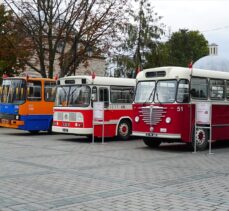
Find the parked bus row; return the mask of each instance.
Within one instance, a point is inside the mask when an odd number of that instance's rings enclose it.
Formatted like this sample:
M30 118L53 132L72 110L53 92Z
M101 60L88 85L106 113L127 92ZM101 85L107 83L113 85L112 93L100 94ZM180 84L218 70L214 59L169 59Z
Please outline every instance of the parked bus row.
M229 73L224 72L176 67L161 67L143 70L138 74L136 79L112 78L104 77L78 76L72 76L61 78L56 81L52 79L35 78L25 77L4 78L0 90L0 126L27 130L34 134L40 131L53 131L61 133L68 133L82 135L100 137L102 136L102 125L95 123L93 126L93 106L94 102L104 102L104 136L109 137L118 136L123 139L128 139L130 135L138 136L143 138L145 144L150 147L157 147L163 142L184 142L193 145L195 139L197 150L203 150L207 148L211 132L212 140L229 140ZM211 130L207 129L204 124L203 127L195 128L195 120L196 104L199 102L207 102L212 104Z
M34 134L40 131L67 133L90 136L102 137L102 124L93 124L93 102L104 102L104 136L109 137L118 136L123 139L128 139L132 132L132 105L136 83L135 79L100 77L93 78L90 76L71 76L63 78L56 81L52 79L36 78L27 77L23 78L18 77L10 78L4 78L2 84L0 91L0 126L5 127L26 130Z

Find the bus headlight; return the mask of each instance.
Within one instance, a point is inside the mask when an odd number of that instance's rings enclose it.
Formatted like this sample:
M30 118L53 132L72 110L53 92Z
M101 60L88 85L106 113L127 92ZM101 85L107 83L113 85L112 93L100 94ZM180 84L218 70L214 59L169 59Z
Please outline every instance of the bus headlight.
M15 117L16 120L19 120L20 118L19 114L18 116L17 114Z
M138 123L139 121L139 116L136 116L135 118L135 122Z
M171 123L171 118L169 117L167 117L165 121L167 124Z
M84 118L82 113L78 112L76 112L76 122L84 122Z

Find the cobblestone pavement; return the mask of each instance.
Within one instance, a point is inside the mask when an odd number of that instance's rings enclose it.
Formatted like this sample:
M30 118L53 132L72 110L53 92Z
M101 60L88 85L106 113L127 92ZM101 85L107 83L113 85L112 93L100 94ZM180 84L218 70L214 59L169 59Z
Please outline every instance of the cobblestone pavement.
M165 144L156 150L147 148L141 140L134 139L127 141L107 140L105 144L98 143L92 144L86 139L72 135L65 135L59 134L49 135L45 133L38 135L31 135L27 132L10 129L0 128L0 211L9 211L61 210L68 211L83 210L116 211L129 210L133 211L172 210L176 211L183 210L229 210L229 143L219 144L213 146L214 155L208 155L208 151L194 154L185 144Z

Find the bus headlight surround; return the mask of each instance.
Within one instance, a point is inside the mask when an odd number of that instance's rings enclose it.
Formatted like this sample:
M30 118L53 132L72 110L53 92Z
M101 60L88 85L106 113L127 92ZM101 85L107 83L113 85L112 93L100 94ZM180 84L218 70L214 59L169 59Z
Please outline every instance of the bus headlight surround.
M138 123L140 119L139 116L136 116L135 118L135 122Z
M165 121L167 124L171 123L171 120L173 120L169 117L168 116L165 120Z
M78 112L76 112L76 122L84 122L84 118L82 113Z

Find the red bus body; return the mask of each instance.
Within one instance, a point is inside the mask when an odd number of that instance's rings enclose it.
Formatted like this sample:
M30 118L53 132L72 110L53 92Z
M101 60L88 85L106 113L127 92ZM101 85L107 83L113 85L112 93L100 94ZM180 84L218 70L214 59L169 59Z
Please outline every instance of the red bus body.
M179 141L187 143L193 143L195 138L200 142L198 149L202 150L206 148L208 139L210 138L210 131L205 129L205 124L201 128L195 131L195 121L196 103L203 102L211 103L212 108L211 117L211 139L215 141L218 140L229 140L229 73L214 71L195 69L191 70L187 68L173 67L163 67L159 68L148 69L141 72L137 77L137 86L136 90L137 96L133 104L133 135L142 137L147 145L151 147L158 145L162 142L172 142ZM165 85L172 81L175 87L169 87L168 90L174 89L174 97L173 102L155 102L158 96L157 89L160 89L156 86L160 81ZM147 101L143 102L136 102L136 99L141 97L142 93L138 92L138 83L143 84L145 80L150 83L155 83L155 88L153 100L150 102ZM180 81L185 82L186 92L187 100L183 102L179 102L178 93L183 93L184 90L179 89ZM202 87L206 95L200 93ZM164 76L156 76L158 72ZM206 81L206 88L204 83L200 81ZM212 94L217 94L220 96L216 97ZM152 143L157 142L158 144Z
M125 139L126 139L125 134L129 132L128 137L132 131L132 109L133 95L136 82L135 79L112 78L104 77L96 77L93 80L91 76L73 76L71 77L67 77L60 79L59 89L57 87L57 102L59 98L58 91L61 87L66 87L66 81L72 80L74 84L71 84L72 87L78 86L81 90L83 86L88 88L83 92L89 92L86 96L87 100L85 101L83 105L61 105L59 102L54 108L54 112L53 131L63 133L68 133L72 134L89 136L102 137L102 122L95 122L93 131L93 102L102 102L106 101L104 111L104 137L113 137L118 135ZM122 92L122 91L126 93L123 99L116 99L119 95L117 92ZM105 93L106 96L99 96ZM131 89L132 94L128 93ZM118 100L122 100L119 104ZM125 135L122 137L122 132ZM114 94L117 90L115 97ZM129 102L125 102L126 99ZM94 99L90 99L94 97ZM128 97L129 99L125 98Z

